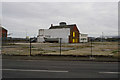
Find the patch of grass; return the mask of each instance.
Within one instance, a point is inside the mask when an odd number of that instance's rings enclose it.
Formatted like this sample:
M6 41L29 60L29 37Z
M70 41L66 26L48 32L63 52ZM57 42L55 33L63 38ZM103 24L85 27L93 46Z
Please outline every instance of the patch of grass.
M38 49L33 49L36 51L44 51L44 49L40 48Z
M55 52L57 51L53 51L51 52Z
M29 48L29 46L24 46L21 48Z
M30 46L22 46L22 48L30 48ZM36 48L33 46L31 46L31 48Z
M7 45L15 45L15 43L10 43Z
M63 47L75 47L73 46L64 46L66 45L62 46ZM61 47L59 46L48 46L51 47Z
M36 48L33 46L31 46L31 48Z
M91 45L84 45L80 46L77 46L77 48L90 48L91 46ZM92 47L96 47L94 46L92 46Z
M92 46L86 45L73 45L75 46L71 45L73 46L68 45L64 46L66 45L62 46L63 47L72 47L77 49L80 48L88 48ZM59 46L49 46L52 47L61 47ZM94 47L93 45L92 47Z
M119 52L120 52L119 50L115 50L111 52L115 54Z
M2 46L8 46L17 45L15 43L3 43Z

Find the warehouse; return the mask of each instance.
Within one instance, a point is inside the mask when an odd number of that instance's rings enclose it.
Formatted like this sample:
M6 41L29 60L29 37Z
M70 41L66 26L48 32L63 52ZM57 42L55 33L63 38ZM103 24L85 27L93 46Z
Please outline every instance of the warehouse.
M76 25L76 24L67 25L66 22L60 22L59 25L55 26L54 27L52 23L49 29L39 29L39 31L37 39L38 42L60 42L60 38L61 40L61 42L64 43L79 43L80 41L80 33Z

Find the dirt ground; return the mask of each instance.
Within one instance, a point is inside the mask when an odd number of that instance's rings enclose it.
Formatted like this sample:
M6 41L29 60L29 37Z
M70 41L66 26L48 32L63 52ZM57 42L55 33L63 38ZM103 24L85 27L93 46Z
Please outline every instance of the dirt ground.
M118 47L118 43L116 42L94 42L93 41L92 46L91 48L91 43L87 42L89 43L84 43L68 44L62 44L61 50L61 54L64 55L110 55L116 57L118 57L118 52L119 54ZM59 55L60 53L60 44L58 43L32 43L32 46L31 51L32 55L47 54L55 54ZM11 55L29 55L30 53L30 43L9 43L2 46L2 54Z

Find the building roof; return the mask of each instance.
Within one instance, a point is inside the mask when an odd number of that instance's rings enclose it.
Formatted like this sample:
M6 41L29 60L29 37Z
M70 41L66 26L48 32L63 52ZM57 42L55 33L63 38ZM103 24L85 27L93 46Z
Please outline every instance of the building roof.
M7 29L6 29L1 26L0 27L1 31L2 29L7 31Z
M76 26L76 24L73 24L69 25L60 25L56 26L52 26L48 29L57 29L64 28L68 28L73 29L74 26Z

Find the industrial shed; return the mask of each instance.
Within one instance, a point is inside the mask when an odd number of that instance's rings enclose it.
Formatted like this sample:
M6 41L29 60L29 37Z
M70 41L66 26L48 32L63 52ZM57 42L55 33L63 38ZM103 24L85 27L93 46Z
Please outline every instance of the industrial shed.
M59 42L61 37L61 42L64 43L79 43L80 41L80 33L76 25L76 24L67 25L66 22L60 22L59 25L55 26L54 27L52 23L49 29L39 29L39 31L37 39L38 42Z

